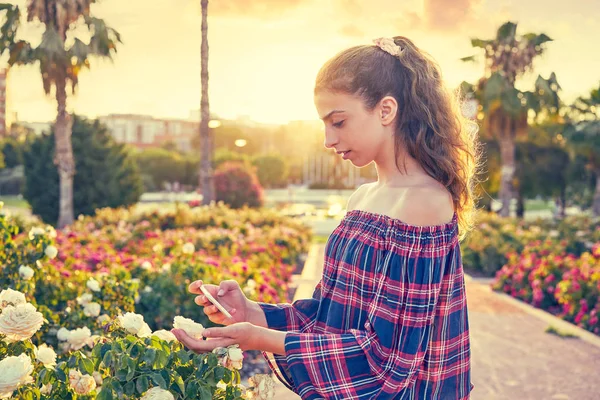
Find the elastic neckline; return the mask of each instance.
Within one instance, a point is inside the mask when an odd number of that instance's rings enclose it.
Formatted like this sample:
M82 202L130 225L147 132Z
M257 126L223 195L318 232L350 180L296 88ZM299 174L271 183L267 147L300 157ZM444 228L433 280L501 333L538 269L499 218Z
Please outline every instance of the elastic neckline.
M451 221L437 225L426 225L422 226L409 224L399 219L387 215L358 209L354 209L347 212L343 219L364 218L373 221L380 221L392 226L401 228L407 231L443 232L457 228L458 216L456 212L454 212Z

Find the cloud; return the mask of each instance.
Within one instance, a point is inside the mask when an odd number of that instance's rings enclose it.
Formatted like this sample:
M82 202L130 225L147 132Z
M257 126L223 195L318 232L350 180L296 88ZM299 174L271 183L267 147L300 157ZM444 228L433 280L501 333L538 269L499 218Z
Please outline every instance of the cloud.
M310 3L312 0L218 0L209 2L208 10L210 15L215 16L245 16L257 18L271 18L278 17L289 11L294 10L305 4Z
M363 38L365 36L365 32L363 31L355 25L347 24L349 25L344 25L339 31L339 33L347 37L359 38Z
M466 22L471 20L477 8L482 0L424 0L424 13L423 18L428 28L440 30L452 30L458 28Z

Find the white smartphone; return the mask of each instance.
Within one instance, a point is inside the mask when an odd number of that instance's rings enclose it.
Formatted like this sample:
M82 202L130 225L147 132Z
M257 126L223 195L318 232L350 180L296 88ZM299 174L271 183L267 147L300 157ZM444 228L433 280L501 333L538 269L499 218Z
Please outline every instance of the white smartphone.
M232 318L231 314L214 298L206 288L203 285L199 287L201 290L210 302L217 307L217 309L223 313L226 317L231 318Z

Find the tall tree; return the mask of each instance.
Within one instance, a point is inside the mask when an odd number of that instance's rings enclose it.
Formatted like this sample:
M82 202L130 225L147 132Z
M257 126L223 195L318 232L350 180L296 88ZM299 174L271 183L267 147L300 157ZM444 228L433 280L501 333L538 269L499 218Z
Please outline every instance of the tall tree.
M588 96L582 96L577 99L571 107L567 116L568 120L565 132L565 136L567 140L575 149L580 154L585 155L588 161L588 165L593 172L596 178L595 190L593 199L592 208L594 215L600 215L600 83L598 88L593 88Z
M21 22L21 12L18 6L0 2L0 10L5 12L5 19L0 29L0 54L9 53L9 68L18 65L39 63L43 86L45 93L50 96L52 86L55 86L55 96L57 103L57 114L55 128L55 145L54 162L59 171L60 191L59 214L57 226L61 228L72 223L74 218L73 203L73 178L75 174L75 165L71 143L72 121L66 109L67 103L67 86L71 85L71 92L75 92L81 70L90 67L90 58L94 56L112 58L112 54L116 51L116 45L121 42L119 33L113 29L106 26L103 20L90 16L90 6L97 0L27 0L27 22L39 21L45 27L39 46L33 47L29 42L15 38ZM73 30L85 26L89 32L90 39L88 43L76 37L71 45L67 46L67 35L69 31L75 36Z
M513 184L516 166L516 140L517 136L526 134L529 123L528 116L531 110L537 115L557 114L560 103L558 96L559 85L553 72L547 80L538 75L533 91L521 91L515 88L516 80L532 70L534 59L545 51L545 44L551 40L547 35L530 33L517 37L517 24L508 21L498 29L496 37L490 40L472 39L472 46L484 50L485 69L484 75L476 85L463 82L463 91L474 93L484 113L484 126L499 143L502 163L501 174L500 199L502 203L501 216L508 216L510 212L510 205L515 193ZM461 59L465 61L476 61L477 55Z
M200 126L201 160L199 171L199 185L202 191L204 205L210 204L215 199L214 178L214 174L212 166L213 147L213 141L211 129L209 129L210 109L209 105L208 88L209 77L208 68L208 24L207 20L208 4L208 0L201 0L202 21L201 26L202 37L201 46L201 121Z

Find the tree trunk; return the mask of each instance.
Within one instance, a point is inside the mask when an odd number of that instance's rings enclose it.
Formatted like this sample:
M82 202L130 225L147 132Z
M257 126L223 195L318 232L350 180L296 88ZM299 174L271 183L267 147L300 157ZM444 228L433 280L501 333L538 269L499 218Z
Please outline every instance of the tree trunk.
M594 217L595 216L600 216L600 170L599 170L595 172L596 178L596 184L595 191L593 199L593 204L592 208Z
M212 164L213 148L213 142L212 133L209 127L210 113L208 93L208 82L209 78L208 69L208 42L207 35L208 27L207 18L208 0L201 0L202 18L201 29L202 33L201 50L201 113L200 132L201 160L199 174L199 184L203 197L202 204L207 205L215 200L214 180Z
M511 202L514 196L513 182L515 170L516 148L514 139L512 122L508 116L502 116L500 119L500 131L498 135L502 166L501 171L500 201L502 202L502 207L499 213L501 217L506 217L510 216L510 210Z
M60 190L59 201L59 216L57 224L58 228L62 228L73 223L74 219L73 198L73 179L75 172L75 165L71 142L72 126L72 122L70 117L66 110L66 102L67 98L66 89L66 80L63 76L56 80L56 98L58 106L57 108L58 112L55 127L55 151L54 162L57 167L59 175L59 186Z
M524 207L524 198L521 192L519 191L517 195L517 207L516 214L517 218L523 219L525 210Z

